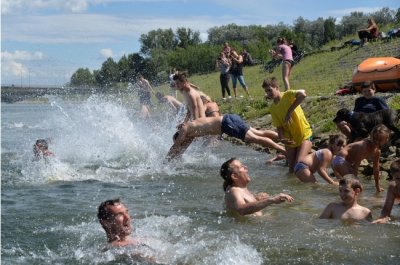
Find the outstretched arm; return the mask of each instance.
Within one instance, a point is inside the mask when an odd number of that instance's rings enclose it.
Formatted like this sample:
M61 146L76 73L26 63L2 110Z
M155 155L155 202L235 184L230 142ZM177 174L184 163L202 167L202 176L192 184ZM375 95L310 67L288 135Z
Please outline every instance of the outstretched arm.
M380 218L374 221L374 223L385 223L389 221L390 220L390 216L395 200L396 185L393 183L391 183L388 188L388 189L385 201L381 213Z
M237 211L241 216L255 213L259 211L272 204L279 204L286 201L290 202L294 201L292 197L286 194L281 193L277 195L273 196L269 196L253 202L246 202L242 196L240 196L240 193L235 191L231 191L230 198L227 199L232 200L233 204L233 210Z
M384 191L384 190L380 185L379 181L380 181L379 161L379 160L381 152L378 148L375 153L373 159L373 172L375 183L376 191L379 192Z

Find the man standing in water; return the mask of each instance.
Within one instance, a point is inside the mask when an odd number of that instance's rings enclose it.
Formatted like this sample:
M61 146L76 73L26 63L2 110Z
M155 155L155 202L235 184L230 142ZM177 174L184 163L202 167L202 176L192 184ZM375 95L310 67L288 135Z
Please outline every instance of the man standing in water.
M246 215L253 214L260 217L262 214L261 210L272 204L279 204L285 202L285 201L292 202L293 198L289 195L282 193L274 196L270 196L266 193L259 193L255 195L247 189L247 184L252 180L248 174L248 168L235 158L231 158L222 165L219 173L224 180L223 188L225 192L225 202L227 209L242 215Z

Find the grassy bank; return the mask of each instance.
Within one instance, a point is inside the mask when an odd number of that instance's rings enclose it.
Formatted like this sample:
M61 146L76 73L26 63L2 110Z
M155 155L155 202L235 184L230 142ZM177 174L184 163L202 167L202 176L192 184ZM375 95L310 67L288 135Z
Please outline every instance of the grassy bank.
M316 135L337 131L332 121L338 109L344 107L353 108L354 101L359 95L336 96L335 93L338 88L351 81L353 71L358 64L370 57L400 57L400 38L386 42L378 41L362 47L348 47L331 52L331 47L341 45L337 43L333 43L327 46L322 51L307 56L297 65L293 69L290 80L292 89L305 89L308 96L302 106L309 121L313 125L313 130ZM222 101L219 80L219 72L190 77L190 81L198 86L206 93L219 103L222 113L238 113L251 124L257 127L266 128L271 127L270 120L268 116L270 102L264 100L264 92L260 85L265 78L274 76L278 78L281 88L283 84L281 77L281 67L276 68L272 74L264 71L262 65L244 67L244 74L246 82L254 99L251 101L245 98L240 100ZM400 109L400 96L396 93L380 93L376 95L384 97L392 108ZM244 95L242 88L238 86L238 94ZM157 89L167 90L167 84Z

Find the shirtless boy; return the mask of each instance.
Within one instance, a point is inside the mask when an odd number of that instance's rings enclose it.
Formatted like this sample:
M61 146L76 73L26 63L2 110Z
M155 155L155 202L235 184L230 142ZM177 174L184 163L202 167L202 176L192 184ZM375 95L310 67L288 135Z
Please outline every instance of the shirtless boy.
M342 202L338 203L330 203L324 210L320 217L322 219L330 219L353 220L361 220L372 221L372 216L371 211L367 208L362 206L357 203L357 199L363 189L361 183L356 179L349 175L339 181L339 194Z
M199 118L205 117L205 111L203 103L198 92L193 86L187 79L187 74L184 72L180 72L175 74L173 78L175 85L176 89L180 91L184 97L184 101L187 106L188 112L184 122L191 120L195 120Z
M247 185L251 179L248 173L248 168L235 158L231 158L222 165L219 173L224 180L223 188L225 192L225 202L227 209L242 215L246 215L253 214L260 217L262 214L261 210L272 204L279 204L285 202L285 201L292 202L293 198L289 195L282 193L274 196L270 196L266 193L259 193L255 195L248 190Z
M375 220L374 223L385 223L389 221L390 220L390 216L395 200L400 200L400 159L396 159L398 160L393 161L390 168L390 173L393 179L393 180L389 185L384 205L379 219Z
M345 135L337 134L338 135L331 136L329 140L329 148L320 149L314 152L307 155L301 159L299 161L294 167L294 171L297 177L303 182L311 182L315 183L316 179L314 175L315 172L318 172L321 177L330 184L338 185L339 183L331 178L327 172L327 168L330 166L333 156L337 154L346 144L346 139Z
M195 120L184 123L180 126L178 131L174 136L174 142L167 155L167 159L171 160L181 156L195 138L210 135L221 135L223 132L230 136L252 143L260 144L265 147L272 148L284 154L285 150L284 147L272 141L278 137L276 132L269 130L258 130L249 126L238 115L232 114L226 114L218 117L211 117L199 118Z
M350 174L357 175L359 166L361 161L368 158L372 157L373 163L373 172L375 183L376 191L380 192L384 190L379 183L380 174L379 169L379 160L381 153L381 147L386 144L389 140L391 132L385 125L382 124L375 126L371 132L370 137L350 144L344 147L337 155L332 162L332 167L335 172L341 177L345 175Z

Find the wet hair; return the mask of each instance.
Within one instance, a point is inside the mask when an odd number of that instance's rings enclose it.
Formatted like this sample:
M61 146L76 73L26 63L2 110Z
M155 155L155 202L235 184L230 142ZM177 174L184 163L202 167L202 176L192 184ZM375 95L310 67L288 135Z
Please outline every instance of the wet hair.
M238 160L234 157L232 158L231 158L222 164L221 168L220 169L220 175L224 180L223 186L223 190L226 191L228 187L232 185L233 183L231 176L233 172L233 171L231 167L231 163L236 160Z
M36 141L35 145L41 145L46 149L48 149L48 142L44 139L40 139L36 140Z
M114 206L115 205L121 204L121 199L119 198L115 198L117 199L113 199L107 200L101 203L98 208L98 212L97 216L99 220L110 220L112 216L113 215L109 212L108 207L110 205Z
M380 136L387 137L389 139L391 135L391 130L388 128L383 124L377 124L372 130L370 134L371 139L373 140L379 138Z
M173 80L175 81L177 80L181 82L187 82L187 75L189 75L185 72L179 72L175 74L174 73Z
M264 80L262 84L262 86L265 90L265 88L270 87L279 88L278 82L276 77L274 77L265 79Z
M360 191L363 191L363 187L361 183L358 179L356 179L354 175L351 174L347 174L349 175L345 175L342 179L339 180L339 186L349 186L354 190L359 187Z
M342 134L334 134L336 135L331 135L329 138L329 146L340 145L345 145L346 143L346 136Z
M372 81L368 80L368 81L363 82L361 86L361 89L371 87L371 89L375 90L376 91L375 83Z

